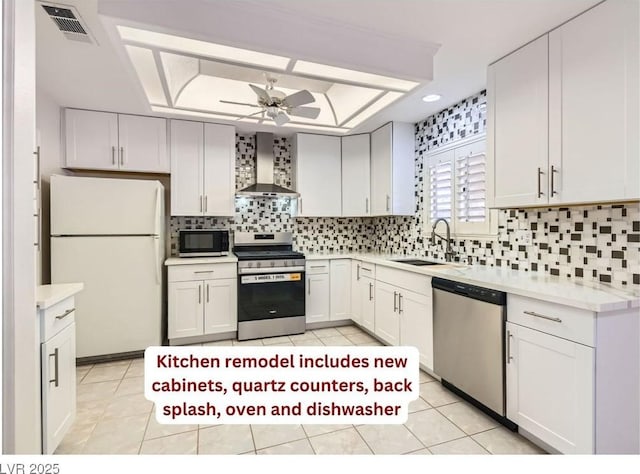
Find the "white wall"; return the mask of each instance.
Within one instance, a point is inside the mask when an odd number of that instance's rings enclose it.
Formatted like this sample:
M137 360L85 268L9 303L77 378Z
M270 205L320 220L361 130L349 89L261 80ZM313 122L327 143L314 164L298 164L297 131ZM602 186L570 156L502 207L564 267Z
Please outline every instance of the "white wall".
M33 1L4 0L2 4L3 12L3 108L2 112L3 154L3 217L3 339L3 452L9 454L40 453L40 355L35 302L35 233L34 204L35 96L35 26Z

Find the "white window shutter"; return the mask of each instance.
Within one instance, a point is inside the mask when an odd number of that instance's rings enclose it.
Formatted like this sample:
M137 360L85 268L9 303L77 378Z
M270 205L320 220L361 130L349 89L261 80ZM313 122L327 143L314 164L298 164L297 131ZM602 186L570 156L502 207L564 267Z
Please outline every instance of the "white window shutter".
M478 223L485 222L487 218L486 197L487 192L486 187L486 156L483 152L459 157L456 161L456 213L457 221L467 223Z
M434 222L441 217L451 221L453 206L453 172L452 167L453 165L450 159L445 161L437 161L430 166L429 173L430 204L429 215L429 221Z

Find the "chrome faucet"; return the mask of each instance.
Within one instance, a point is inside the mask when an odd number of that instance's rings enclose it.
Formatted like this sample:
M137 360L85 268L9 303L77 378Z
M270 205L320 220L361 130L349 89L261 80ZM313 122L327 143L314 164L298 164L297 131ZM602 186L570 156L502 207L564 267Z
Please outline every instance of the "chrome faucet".
M447 220L443 218L438 218L434 223L432 228L431 239L431 243L435 244L436 237L446 241L445 259L447 262L451 262L453 257L455 254L451 247L451 243L450 228L449 224ZM443 237L435 232L436 227L440 221L444 222L446 226L446 237Z

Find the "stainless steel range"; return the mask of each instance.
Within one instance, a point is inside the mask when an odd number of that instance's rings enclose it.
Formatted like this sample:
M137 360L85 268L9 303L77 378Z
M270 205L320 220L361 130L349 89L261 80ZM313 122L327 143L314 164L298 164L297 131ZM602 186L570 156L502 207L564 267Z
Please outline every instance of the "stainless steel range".
M305 258L303 253L292 251L292 236L291 232L273 233L255 233L235 232L233 252L238 257L238 339L243 340L284 335L305 333Z

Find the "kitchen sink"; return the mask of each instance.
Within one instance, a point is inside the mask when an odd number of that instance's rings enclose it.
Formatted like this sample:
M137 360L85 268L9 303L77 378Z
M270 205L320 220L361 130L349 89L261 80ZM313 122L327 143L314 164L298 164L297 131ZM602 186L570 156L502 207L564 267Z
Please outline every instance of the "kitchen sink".
M392 261L400 263L404 263L409 265L420 266L441 265L445 265L448 263L435 262L417 259L400 259L396 260L392 260Z

